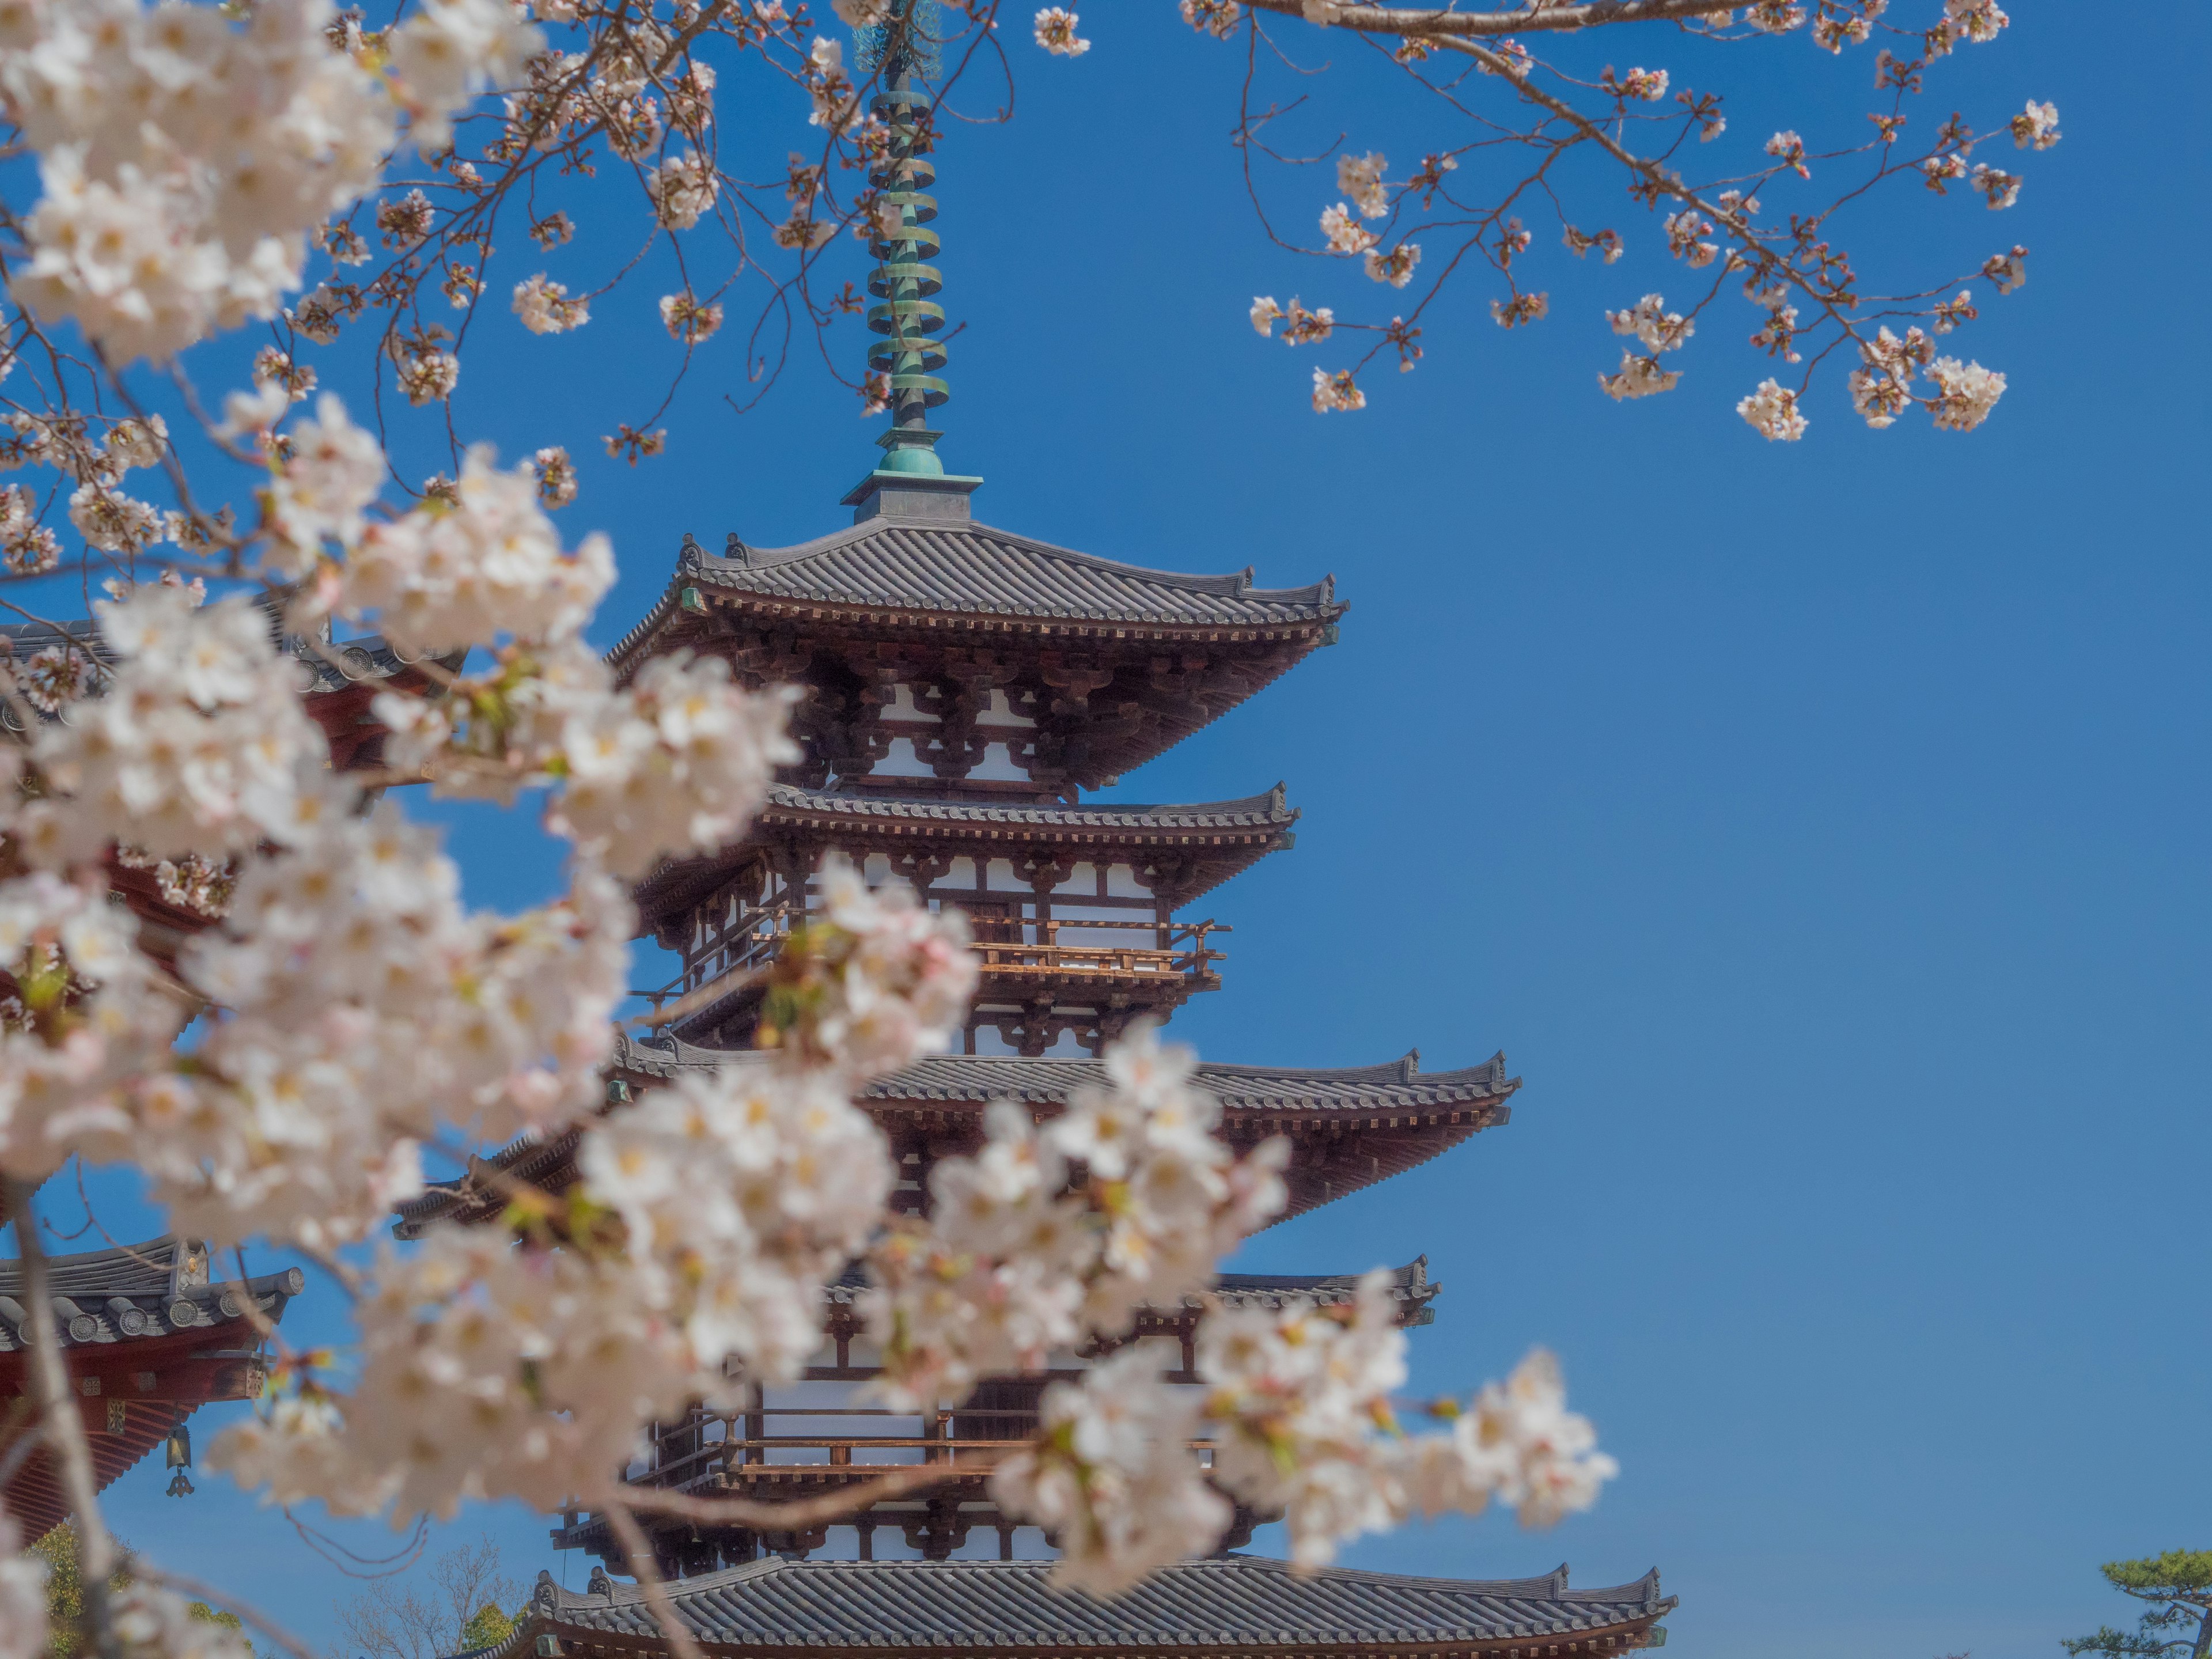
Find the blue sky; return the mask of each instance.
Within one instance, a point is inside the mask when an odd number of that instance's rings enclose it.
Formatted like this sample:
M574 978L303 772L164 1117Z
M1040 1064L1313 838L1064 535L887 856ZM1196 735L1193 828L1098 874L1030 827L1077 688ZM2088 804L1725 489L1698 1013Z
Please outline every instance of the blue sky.
M1267 1063L1478 1062L1502 1046L1525 1083L1509 1128L1254 1242L1240 1266L1342 1272L1425 1254L1447 1292L1413 1346L1419 1389L1465 1389L1547 1342L1624 1470L1595 1512L1538 1536L1489 1516L1358 1545L1352 1565L1483 1578L1571 1567L1584 1584L1663 1570L1674 1641L1692 1656L2025 1659L2123 1612L2094 1573L2112 1557L2203 1544L2204 1227L2190 1197L2205 1153L2208 883L2204 345L2190 309L2206 264L2205 16L2179 3L2137 9L2124 44L2087 5L2023 1L2005 38L1954 58L1916 116L2056 100L2066 131L2008 216L1915 194L1879 252L2030 246L2031 282L1950 343L2011 376L2006 401L1978 434L1864 431L1833 378L1815 391L1804 444L1765 445L1732 411L1763 370L1728 309L1679 358L1680 391L1616 407L1592 383L1619 356L1600 313L1675 278L1638 219L1620 265L1578 265L1541 234L1529 261L1553 316L1508 336L1472 287L1432 313L1420 372L1372 374L1364 414L1316 417L1304 403L1311 355L1260 343L1242 320L1254 293L1352 307L1365 284L1270 248L1254 225L1227 143L1240 57L1189 35L1165 3L1089 7L1090 57L1068 64L1021 52L1012 125L955 128L940 156L947 306L958 320L945 459L986 478L978 517L1109 558L1297 585L1333 570L1352 607L1340 644L1124 784L1127 799L1221 799L1288 781L1299 843L1212 896L1235 932L1224 989L1174 1023L1208 1055ZM643 289L574 336L539 341L489 314L459 410L509 455L559 441L584 462L571 531L608 530L625 569L600 631L616 637L660 588L684 532L775 545L824 532L875 453L849 396L802 361L748 418L719 401L743 381L736 349L703 352L679 401L669 455L633 471L594 452L670 363ZM114 1493L123 1534L185 1569L221 1577L320 1640L347 1581L217 1480L180 1506L149 1464ZM1855 120L1871 70L1790 40L1733 58L1740 130ZM449 812L476 899L524 902L553 878L546 848L510 823ZM1384 80L1341 72L1310 88L1352 140L1403 161L1437 143ZM483 1516L521 1572L586 1571L543 1548L542 1522L503 1509ZM1674 36L1606 34L1591 59L1698 66ZM1301 221L1335 195L1318 175L1285 191ZM584 274L591 236L551 264Z

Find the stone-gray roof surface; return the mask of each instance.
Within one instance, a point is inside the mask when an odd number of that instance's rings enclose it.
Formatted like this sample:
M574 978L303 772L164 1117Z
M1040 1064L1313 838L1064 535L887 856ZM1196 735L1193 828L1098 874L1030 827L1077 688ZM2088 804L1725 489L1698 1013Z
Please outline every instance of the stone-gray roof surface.
M1322 1275L1220 1273L1211 1288L1212 1295L1227 1305L1273 1310L1301 1304L1335 1306L1350 1304L1365 1273ZM1389 1270L1386 1290L1391 1300L1420 1310L1412 1322L1426 1325L1433 1319L1426 1305L1442 1293L1443 1286L1427 1277L1427 1257L1424 1255L1405 1266ZM869 1284L866 1270L856 1263L823 1289L828 1301L836 1305L852 1305ZM1200 1297L1186 1297L1180 1306L1194 1309L1203 1305Z
M1146 623L1179 627L1263 627L1328 623L1347 608L1334 598L1333 577L1301 588L1268 589L1254 586L1249 571L1202 576L1158 570L1100 558L977 523L929 524L879 517L791 548L749 550L739 558L718 557L687 547L679 568L709 586L771 599L1022 617ZM666 595L611 654L618 660L661 619L672 600Z
M1477 1066L1423 1073L1416 1050L1399 1060L1365 1067L1329 1068L1255 1066L1200 1060L1193 1079L1229 1109L1366 1109L1389 1111L1456 1103L1507 1093L1511 1082L1502 1052ZM1076 1089L1104 1082L1103 1061L1092 1057L927 1056L899 1072L872 1081L860 1092L862 1099L963 1102L1015 1099L1035 1104L1063 1103ZM658 1076L701 1066L769 1063L770 1056L752 1052L710 1049L669 1038L657 1042L622 1035L613 1066Z
M1288 806L1283 784L1263 794L1221 802L1150 805L1112 804L1067 806L886 795L870 793L814 791L781 783L769 785L768 797L771 807L852 816L945 823L1140 830L1150 829L1200 830L1286 828L1297 820L1299 811Z
M178 1238L167 1237L151 1241L50 1259L51 1294L70 1305L57 1308L64 1336L71 1345L105 1344L160 1337L178 1330L222 1326L247 1317L235 1284L217 1261L204 1275L180 1275ZM281 1322L287 1304L305 1288L301 1269L291 1267L243 1281L264 1316ZM0 1261L0 1296L20 1297L24 1292L24 1273L20 1257ZM14 1317L0 1321L0 1353L27 1346Z
M697 1638L708 1643L792 1648L1126 1649L1180 1646L1297 1648L1381 1643L1469 1644L1516 1638L1559 1638L1650 1620L1670 1608L1655 1571L1633 1584L1574 1591L1565 1566L1540 1578L1462 1582L1328 1567L1299 1576L1281 1561L1236 1554L1170 1566L1109 1601L1050 1587L1048 1561L794 1561L776 1557L668 1585L678 1615ZM560 1626L647 1637L657 1629L637 1586L610 1581L600 1593L565 1591L542 1575L530 1611Z

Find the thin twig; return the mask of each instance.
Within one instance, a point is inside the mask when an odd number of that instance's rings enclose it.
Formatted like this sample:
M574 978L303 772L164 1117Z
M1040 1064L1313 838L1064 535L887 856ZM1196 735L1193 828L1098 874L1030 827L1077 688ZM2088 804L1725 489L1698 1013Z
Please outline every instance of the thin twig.
M630 1488L621 1501L631 1508L698 1522L720 1522L765 1530L803 1530L854 1516L877 1503L945 1484L970 1469L942 1464L910 1466L811 1499L785 1503L739 1498L706 1498L649 1488Z
M654 1029L672 1023L730 993L765 979L770 970L767 967L734 970L692 991L665 1008L629 1018L625 1023Z
M27 1318L25 1333L32 1347L32 1382L44 1425L44 1434L74 1514L86 1632L97 1659L123 1659L109 1601L109 1581L116 1565L115 1548L99 1509L97 1480L88 1447L83 1423L61 1353L61 1334L55 1320L49 1266L39 1233L32 1183L9 1178L6 1183L7 1205L23 1267Z
M629 1510L618 1505L610 1508L605 1513L649 1607L678 1659L705 1659L696 1641L676 1613L644 1531Z

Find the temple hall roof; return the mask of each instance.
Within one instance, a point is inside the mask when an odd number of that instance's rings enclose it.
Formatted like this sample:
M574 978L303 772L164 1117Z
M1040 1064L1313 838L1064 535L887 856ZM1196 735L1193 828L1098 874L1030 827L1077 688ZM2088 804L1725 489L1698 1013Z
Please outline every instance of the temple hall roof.
M1288 805L1283 784L1262 794L1218 802L1182 805L1062 805L968 799L867 790L814 790L778 782L771 784L748 842L708 858L668 863L638 884L635 896L647 921L682 911L707 896L746 857L763 829L811 827L842 836L951 843L1006 843L989 857L1033 846L1117 848L1195 847L1206 849L1183 878L1160 889L1160 896L1173 905L1188 902L1271 852L1288 846L1300 811Z
M262 1389L262 1370L256 1354L262 1338L247 1308L247 1297L267 1322L282 1321L286 1306L304 1287L297 1267L234 1282L204 1245L165 1238L49 1260L53 1305L98 1486L104 1488L137 1463L198 1406L213 1400L255 1398ZM49 1452L42 1447L21 1462L4 1483L4 1505L34 1538L60 1521L71 1507ZM23 1267L19 1258L0 1261L0 1395L21 1392L27 1385Z
M1248 1144L1270 1133L1288 1133L1292 1143L1288 1218L1425 1163L1480 1130L1510 1121L1510 1096L1519 1087L1501 1052L1477 1066L1424 1073L1416 1050L1394 1062L1351 1068L1267 1066L1201 1060L1194 1079L1223 1105L1223 1133L1233 1144ZM1076 1090L1105 1081L1103 1061L1095 1058L939 1055L865 1085L856 1097L885 1121L917 1113L942 1126L979 1121L983 1105L1006 1098L1039 1107L1064 1106ZM668 1036L647 1042L619 1031L610 1074L643 1085L696 1068L769 1063L766 1054L702 1048ZM520 1138L491 1157L492 1166L526 1180L562 1186L570 1178L577 1137L574 1131L544 1139ZM404 1237L436 1218L474 1215L495 1200L465 1186L435 1187L399 1207L398 1231Z
M859 611L898 611L1036 623L1106 623L1181 633L1316 629L1332 622L1347 608L1334 598L1333 577L1301 588L1267 589L1255 586L1251 569L1217 575L1191 575L1117 562L972 522L927 522L890 517L872 519L793 547L750 550L733 542L734 556L718 556L686 546L678 581L610 655L618 665L649 639L682 600L686 579L744 602L777 609L828 605Z
M1630 1585L1574 1590L1565 1565L1542 1577L1497 1581L1424 1578L1331 1567L1298 1575L1282 1561L1235 1553L1167 1567L1111 1601L1052 1588L1049 1562L763 1560L670 1583L667 1589L677 1616L697 1641L720 1651L1102 1651L1183 1649L1300 1652L1383 1645L1488 1653L1539 1640L1580 1655L1641 1647L1653 1622L1676 1604L1661 1593L1656 1570ZM627 1638L623 1652L665 1642L638 1587L594 1575L595 1590L568 1592L542 1573L526 1619L501 1651L524 1654L546 1633L588 1647L594 1633Z

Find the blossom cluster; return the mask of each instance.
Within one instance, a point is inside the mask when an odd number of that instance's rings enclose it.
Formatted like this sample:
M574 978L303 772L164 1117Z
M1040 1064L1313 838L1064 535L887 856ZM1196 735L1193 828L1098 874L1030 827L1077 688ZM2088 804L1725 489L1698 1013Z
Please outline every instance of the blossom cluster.
M276 313L283 294L301 285L307 231L374 187L405 111L425 148L443 143L453 112L489 78L513 76L542 37L501 0L434 0L385 36L389 81L360 55L331 49L331 0L270 0L233 15L210 5L166 5L146 10L133 0L90 8L59 0L28 0L10 9L0 47L0 94L39 160L44 195L23 226L32 252L13 288L42 320L73 318L116 359L166 358L211 331Z
M872 1335L884 1348L883 1395L899 1406L963 1399L979 1377L997 1371L1038 1368L1050 1352L1127 1333L1140 1306L1170 1307L1205 1289L1221 1255L1283 1208L1288 1143L1273 1139L1237 1158L1214 1135L1219 1105L1192 1083L1194 1056L1141 1024L1106 1051L1106 1083L1077 1091L1063 1115L1041 1126L1024 1108L1000 1102L986 1113L984 1147L975 1156L941 1158L931 1171L928 1221L891 1230L869 1255L873 1287L861 1304Z
M432 1224L413 1254L383 1253L358 1311L363 1351L359 1381L345 1395L304 1389L220 1439L210 1459L281 1503L315 1496L344 1512L450 1516L464 1500L517 1497L544 1508L611 1494L644 1425L696 1400L731 1404L733 1376L789 1379L821 1343L822 1284L861 1251L881 1218L895 1176L883 1134L850 1098L855 1082L945 1045L974 981L957 917L933 917L900 889L871 895L847 872L834 872L830 926L851 936L840 995L805 1003L780 1053L655 1089L581 1133L577 1189L562 1199L517 1188L502 1225Z
M1472 1401L1427 1407L1450 1425L1443 1433L1407 1434L1392 1401L1405 1382L1404 1338L1384 1270L1364 1277L1349 1309L1299 1301L1278 1310L1210 1308L1199 1325L1195 1346L1200 1389L1164 1376L1158 1357L1140 1346L1126 1348L1074 1383L1055 1383L1044 1391L1038 1437L994 1471L991 1491L1006 1509L1053 1529L1064 1552L1057 1576L1066 1586L1105 1595L1125 1589L1154 1567L1213 1549L1230 1517L1224 1492L1260 1514L1284 1516L1295 1562L1323 1565L1344 1540L1420 1516L1480 1512L1493 1499L1514 1506L1523 1525L1541 1526L1591 1505L1618 1465L1600 1451L1588 1419L1568 1410L1556 1360L1539 1349L1503 1384L1486 1385Z

